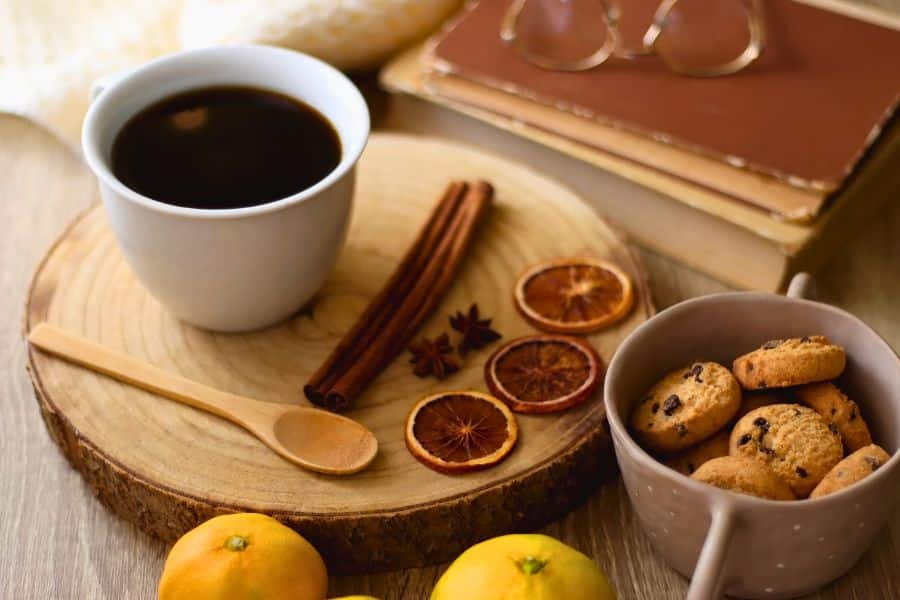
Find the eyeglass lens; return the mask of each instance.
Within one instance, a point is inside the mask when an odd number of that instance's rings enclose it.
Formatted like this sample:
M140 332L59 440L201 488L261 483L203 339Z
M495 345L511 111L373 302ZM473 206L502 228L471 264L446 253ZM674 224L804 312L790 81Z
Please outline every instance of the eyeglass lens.
M526 0L519 14L516 26L517 42L521 51L535 58L542 59L546 62L559 65L573 64L587 59L603 49L609 41L610 31L607 19L606 4L603 0Z
M612 40L615 44L615 55L630 57L646 54L649 49L644 47L643 38L662 0L517 0L521 7L515 26L516 42L521 52L532 61L553 68L564 68L582 63L590 57L600 55ZM741 55L750 42L750 17L747 0L679 0L672 4L654 49L670 66L686 71L703 70L729 63ZM599 56L596 65L607 56Z
M750 20L745 2L741 0L680 0L671 8L654 49L666 62L688 70L705 70L729 63L741 55L750 42Z

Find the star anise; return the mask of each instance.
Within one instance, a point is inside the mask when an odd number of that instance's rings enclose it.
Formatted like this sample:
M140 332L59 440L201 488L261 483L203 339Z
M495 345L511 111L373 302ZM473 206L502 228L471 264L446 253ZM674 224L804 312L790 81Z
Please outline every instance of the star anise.
M433 375L439 379L443 379L460 369L460 364L453 355L453 348L449 341L448 335L445 333L432 340L424 338L408 346L412 356L409 362L414 365L413 370L414 374L422 378Z
M462 355L466 355L470 350L482 348L500 339L502 335L490 328L492 319L480 319L478 305L473 303L466 314L458 310L455 316L451 316L449 320L451 327L462 334L462 338L458 345L458 352Z

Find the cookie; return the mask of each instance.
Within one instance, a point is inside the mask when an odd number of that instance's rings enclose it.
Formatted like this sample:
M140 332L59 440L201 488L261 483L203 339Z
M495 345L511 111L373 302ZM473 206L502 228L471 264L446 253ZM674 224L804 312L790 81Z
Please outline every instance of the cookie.
M824 336L811 336L784 340L775 340L767 342L759 349L737 358L733 364L733 373L744 388L750 390L787 387L834 379L843 371L846 361L844 350L840 346L833 344Z
M792 389L775 389L756 391L744 391L740 406L734 418L735 422L745 415L755 409L774 404L785 404L794 403L797 401Z
M890 459L890 455L882 448L874 444L870 444L854 452L840 462L832 469L826 475L810 494L810 498L815 498L827 495L848 487L863 479L879 468Z
M858 406L831 383L818 383L797 388L796 393L801 402L814 410L822 416L829 425L833 424L840 432L845 449L851 453L871 444L872 440L868 427L862 416Z
M696 480L724 489L731 491L773 500L794 500L795 496L789 485L776 475L774 471L766 465L751 458L735 456L727 456L712 459L701 466L691 477Z
M815 411L802 405L776 404L753 410L739 420L732 431L730 441L730 455L752 458L770 466L779 477L787 483L798 498L805 498L834 466L843 459L843 449L840 435L835 428L830 429L824 419Z
M680 453L669 458L665 463L669 467L685 475L691 476L701 465L710 460L729 455L729 445L730 433L726 428L696 445L689 448Z
M730 421L739 407L741 394L739 385L729 370L723 366L712 362L699 362L671 372L651 388L632 413L631 424L637 436L649 450L664 452L676 452L694 445L717 432Z

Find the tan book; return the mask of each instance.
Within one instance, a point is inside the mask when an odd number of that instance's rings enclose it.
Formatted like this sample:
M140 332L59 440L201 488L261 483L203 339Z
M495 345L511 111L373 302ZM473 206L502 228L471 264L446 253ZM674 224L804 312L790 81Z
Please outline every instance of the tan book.
M521 120L440 94L423 65L421 45L399 56L381 71L381 82L387 89L410 95L398 97L400 106L394 111L415 120L414 130L426 121L431 132L483 144L482 131L474 131L476 120L514 135L503 135L502 151L523 156L533 155L531 143L541 144L573 159L565 171L572 173L599 168L618 177L660 193L650 193L634 188L634 193L597 193L591 199L615 224L641 244L740 288L779 291L796 270L817 270L900 189L900 126L894 121L859 165L857 171L830 200L826 211L807 223L788 222L714 189L652 167L647 164L609 152ZM897 23L897 18L862 10L862 16ZM844 4L834 3L839 10Z
M809 220L822 209L825 193L840 189L892 116L900 99L900 71L889 57L900 56L900 32L885 23L855 17L792 0L768 0L762 5L767 34L766 47L759 61L733 76L701 79L674 74L658 57L645 57L630 61L616 58L596 68L576 73L545 70L529 63L499 37L500 24L509 2L492 0L475 2L434 39L423 59L429 67L451 77L428 82L454 99L504 114L572 139L662 170L794 220ZM653 9L658 0L633 0L628 9ZM752 178L760 174L771 179L768 185Z

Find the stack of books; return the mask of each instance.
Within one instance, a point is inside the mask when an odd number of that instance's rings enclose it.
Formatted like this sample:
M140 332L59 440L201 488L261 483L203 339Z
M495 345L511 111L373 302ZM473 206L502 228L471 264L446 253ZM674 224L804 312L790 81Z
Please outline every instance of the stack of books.
M390 90L409 93L520 135L664 194L666 202L640 202L640 198L610 197L598 201L604 212L636 241L738 287L775 291L782 289L796 270L817 270L900 190L900 121L895 115L900 95L900 17L830 0L769 0L764 3L768 40L760 60L736 75L707 80L673 74L657 58L616 59L589 71L576 73L541 70L525 61L497 35L509 0L484 0L471 4L431 40L395 59L381 73L382 84Z

